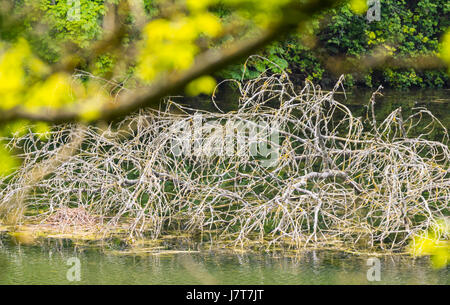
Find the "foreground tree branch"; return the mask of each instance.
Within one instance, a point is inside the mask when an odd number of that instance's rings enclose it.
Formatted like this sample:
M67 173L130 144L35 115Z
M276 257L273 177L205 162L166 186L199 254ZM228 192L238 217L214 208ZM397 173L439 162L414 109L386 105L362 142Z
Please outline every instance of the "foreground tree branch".
M96 120L101 121L112 121L123 117L145 107L154 107L158 105L161 99L169 95L182 91L187 84L201 76L210 74L223 68L230 64L250 55L262 47L301 27L318 14L343 2L344 1L320 0L303 3L292 2L284 7L282 21L275 24L257 38L246 41L237 42L232 47L215 50L209 50L198 56L194 64L190 69L164 77L149 87L138 89L133 92L120 96L117 102L100 111L100 115ZM83 121L83 115L78 111L71 111L52 109L44 109L38 112L31 112L19 107L0 113L0 124L2 124L21 119L32 121L39 121L57 124L64 123Z

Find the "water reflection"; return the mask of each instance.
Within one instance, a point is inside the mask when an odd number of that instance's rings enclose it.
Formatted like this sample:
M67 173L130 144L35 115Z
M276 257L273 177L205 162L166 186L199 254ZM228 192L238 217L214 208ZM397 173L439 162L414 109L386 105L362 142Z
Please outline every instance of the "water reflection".
M66 274L69 268L66 261L71 257L79 257L81 264L81 284L373 284L449 284L449 267L439 270L432 270L428 258L413 259L400 256L381 257L381 282L369 282L366 275L369 268L366 264L368 257L352 255L338 252L320 251L304 253L294 257L248 254L228 254L217 252L204 252L189 254L184 253L167 255L131 256L114 255L108 252L92 249L80 251L70 247L59 248L35 246L21 246L5 243L0 248L0 284L73 284L66 279Z

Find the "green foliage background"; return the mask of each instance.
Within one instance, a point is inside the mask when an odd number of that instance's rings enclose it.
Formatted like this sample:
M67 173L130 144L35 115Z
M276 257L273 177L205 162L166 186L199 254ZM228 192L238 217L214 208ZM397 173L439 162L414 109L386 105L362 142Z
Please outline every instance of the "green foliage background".
M365 55L371 55L379 46L388 45L388 50L395 58L412 57L423 55L437 54L440 40L450 25L449 13L450 9L450 2L443 0L381 0L381 21L368 22L365 14L361 15L356 14L346 5L323 16L317 21L310 25L310 33L303 33L303 39L293 35L282 41L274 43L262 52L265 57L302 79L307 78L316 82L320 82L324 85L332 85L336 79L336 75L327 70L322 58L346 56L358 59ZM398 69L385 68L350 74L346 76L346 86L377 87L381 84L391 88L437 88L448 87L449 79L445 69L421 71L413 69ZM249 64L250 71L246 74L246 78L251 78L255 75L267 69L277 72L277 68L266 62L258 61ZM223 77L241 78L241 68L238 64L222 72ZM310 48L304 37L314 34L315 44L314 49Z
M344 56L358 59L363 56L372 54L378 47L383 47L396 58L417 56L431 54L437 54L440 40L450 25L449 19L450 3L445 0L381 0L381 20L368 23L365 15L354 14L348 4L336 9L310 24L306 32L290 36L265 48L260 54L267 58L282 69L286 69L301 81L306 78L330 87L338 76L327 70L325 60L329 58ZM32 7L44 14L33 18L44 18L51 31L26 38L41 58L48 62L55 62L59 60L61 42L73 43L77 48L86 49L102 35L102 19L107 10L106 3L117 3L117 0L80 0L80 20L69 20L65 17L70 9L70 1L42 0L21 0L16 2L15 13L20 12L23 7ZM420 71L412 68L403 69L381 68L346 75L346 87L356 86L373 88L381 84L391 88L437 88L448 87L449 78L446 69ZM267 69L275 73L280 69L267 62L254 60L248 63L245 78L252 78ZM14 40L23 33L34 33L30 30L37 20L30 19L27 23L28 28L1 27L1 37L5 40L9 39ZM103 53L91 67L95 67L95 73L101 76L107 75L114 63L114 56ZM242 70L242 63L238 63L216 74L219 78L241 78ZM152 0L143 0L146 13L150 18L158 14ZM226 22L230 10L226 6L218 5L212 10ZM129 37L135 39L140 37Z

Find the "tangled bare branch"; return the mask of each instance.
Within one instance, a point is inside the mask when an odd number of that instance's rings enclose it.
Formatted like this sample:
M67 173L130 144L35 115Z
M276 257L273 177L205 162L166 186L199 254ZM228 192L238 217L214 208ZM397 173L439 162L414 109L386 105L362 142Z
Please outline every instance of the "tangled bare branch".
M309 82L298 92L286 74L266 75L239 85L241 93L239 110L227 113L198 111L170 102L165 111L143 111L126 119L117 126L100 129L92 126L82 130L84 140L78 151L64 160L44 179L27 184L26 201L28 210L39 209L43 210L37 217L49 217L56 211L68 208L81 208L93 215L101 215L108 226L127 223L131 235L149 233L154 239L169 231L212 232L216 241L225 240L241 246L258 241L271 245L288 245L295 248L313 244L342 242L349 247L378 247L395 250L402 248L413 234L429 228L448 214L450 194L449 150L447 130L427 109L418 108L413 115L404 118L399 108L381 122L372 121L374 97L369 104L367 119L355 117L347 107L333 98L341 85L342 77L331 92L326 92ZM24 187L22 181L33 168L51 157L70 137L73 126L62 126L44 143L31 134L10 140L10 146L22 150L23 165L16 174L1 181L0 206L6 206L11 198ZM276 126L279 141L267 140L268 128L261 128L253 138L244 132L244 146L234 145L229 152L216 141L220 137L203 137L197 146L183 134L175 126L189 127L190 132L210 135L221 126L225 129L229 122L265 122L267 126ZM248 152L264 142L277 156L267 165L269 153L257 156ZM192 153L174 154L174 143L188 143ZM434 141L427 138L436 127L444 131L443 141ZM182 114L175 114L170 110L177 107ZM194 125L200 115L203 124Z

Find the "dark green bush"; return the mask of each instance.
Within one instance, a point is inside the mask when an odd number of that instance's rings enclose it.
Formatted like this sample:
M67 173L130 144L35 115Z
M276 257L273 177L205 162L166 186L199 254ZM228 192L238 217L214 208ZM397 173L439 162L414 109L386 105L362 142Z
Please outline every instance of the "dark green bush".
M351 57L357 59L370 55L381 50L395 58L402 58L436 54L441 37L450 24L449 20L450 4L447 0L414 0L410 1L398 0L381 0L381 20L369 22L365 15L358 15L352 12L348 6L341 7L322 17L310 27L314 36L304 32L301 39L294 35L263 50L261 54L302 79L307 78L316 81L321 81L323 85L332 85L338 76L327 69L326 61L331 58L342 57ZM427 87L436 88L448 86L448 76L445 69L435 70L395 69L386 67L347 75L346 86L353 86L376 87L381 84L386 87L397 88ZM277 68L271 68L269 64L255 61L250 64L250 72L245 76L251 78L254 72L260 72L268 68L277 73ZM224 71L222 75L229 77L237 77L239 71L235 66Z

